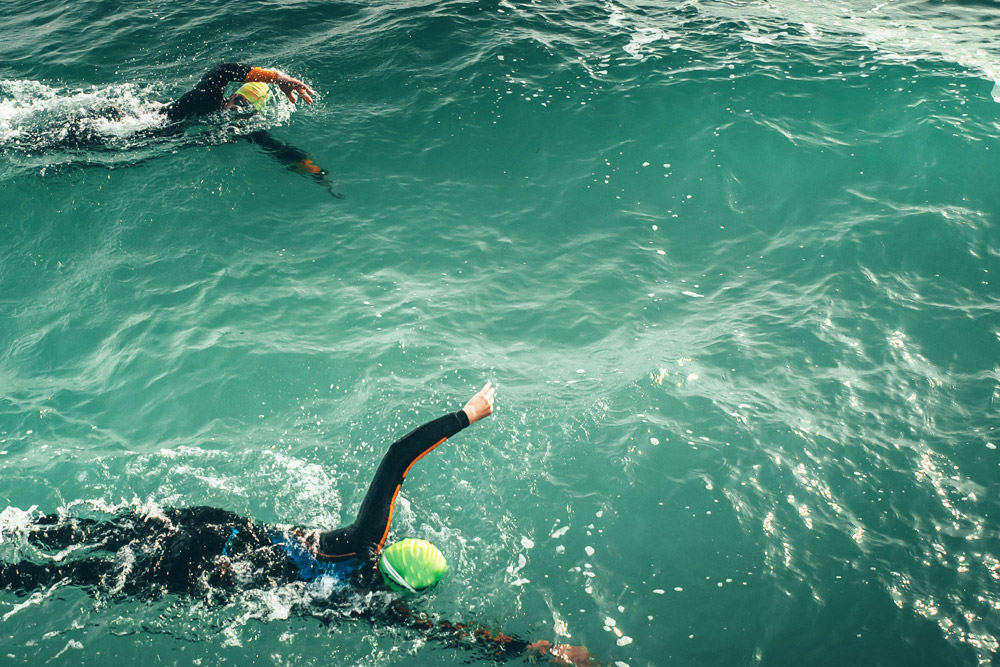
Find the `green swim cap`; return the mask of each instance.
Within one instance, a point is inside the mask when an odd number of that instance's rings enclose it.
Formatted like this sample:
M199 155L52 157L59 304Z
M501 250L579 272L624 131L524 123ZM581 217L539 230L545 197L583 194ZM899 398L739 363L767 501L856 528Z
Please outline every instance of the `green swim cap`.
M395 591L407 591L414 593L433 585L442 579L447 570L447 562L440 550L430 542L421 539L407 538L391 545L384 550L379 562L379 568L388 587Z
M259 82L246 83L237 90L235 94L239 95L245 98L260 112L266 104L270 96L270 90L267 84Z

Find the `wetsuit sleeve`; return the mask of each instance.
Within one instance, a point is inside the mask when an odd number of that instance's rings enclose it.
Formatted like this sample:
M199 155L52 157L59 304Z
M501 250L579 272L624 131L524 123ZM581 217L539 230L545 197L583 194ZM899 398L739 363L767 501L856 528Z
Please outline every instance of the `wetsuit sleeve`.
M266 153L275 159L287 165L289 169L298 174L311 177L315 181L329 190L331 195L341 200L345 196L335 191L335 186L329 178L329 172L321 167L310 159L303 150L275 138L263 130L259 130L246 135L246 139L255 146L259 147Z
M359 510L356 520L351 526L321 534L317 556L328 559L357 558L371 558L382 548L389 533L395 502L401 487L409 471L416 462L448 438L469 425L468 417L462 410L426 423L394 443L383 457Z
M342 194L336 192L334 183L329 179L327 171L312 161L305 152L294 146L285 143L275 138L266 131L261 130L250 133L245 138L253 144L259 147L265 152L286 165L290 170L308 177L327 188L331 195L337 198L343 198Z
M285 143L275 138L268 132L262 130L255 131L246 135L246 139L266 152L282 162L288 164L291 168L303 161L309 161L307 154L300 149L291 145Z
M166 113L169 119L174 121L201 115L206 115L222 108L225 102L223 95L226 87L232 81L245 81L252 69L250 66L239 63L221 63L207 72L193 89L171 104L166 107Z

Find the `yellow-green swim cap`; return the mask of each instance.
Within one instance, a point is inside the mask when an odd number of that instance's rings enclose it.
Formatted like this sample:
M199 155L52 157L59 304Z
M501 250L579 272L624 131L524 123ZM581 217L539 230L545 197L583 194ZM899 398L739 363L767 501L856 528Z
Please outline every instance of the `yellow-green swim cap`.
M394 591L406 591L413 593L434 585L442 579L447 570L447 562L440 550L430 542L421 539L407 538L391 545L384 550L379 562L379 568L387 585Z
M270 96L270 91L267 84L259 82L246 83L237 90L235 94L242 96L246 99L260 112L266 104Z

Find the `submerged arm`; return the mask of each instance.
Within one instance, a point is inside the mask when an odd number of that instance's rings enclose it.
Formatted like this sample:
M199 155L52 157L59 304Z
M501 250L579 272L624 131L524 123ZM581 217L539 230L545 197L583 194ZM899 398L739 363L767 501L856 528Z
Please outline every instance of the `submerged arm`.
M447 621L435 621L425 614L413 611L403 603L397 601L389 610L394 621L407 627L420 631L428 637L455 646L468 645L483 648L495 659L506 659L526 655L530 658L537 656L548 656L555 664L570 665L577 667L599 667L599 663L592 658L584 646L554 645L547 641L530 642L522 638L491 629L476 623L454 623Z
M246 135L247 140L259 147L274 158L287 165L290 170L303 175L312 177L314 181L325 187L333 197L340 199L344 198L342 194L336 192L334 184L328 177L328 172L312 161L305 152L294 146L285 143L275 138L265 131L261 130Z
M420 632L429 638L444 642L450 645L461 645L478 646L485 649L495 658L501 659L517 657L528 651L531 646L529 642L521 638L490 629L474 623L452 623L448 621L434 621L426 614L413 611L403 603L397 601L387 612L391 621Z

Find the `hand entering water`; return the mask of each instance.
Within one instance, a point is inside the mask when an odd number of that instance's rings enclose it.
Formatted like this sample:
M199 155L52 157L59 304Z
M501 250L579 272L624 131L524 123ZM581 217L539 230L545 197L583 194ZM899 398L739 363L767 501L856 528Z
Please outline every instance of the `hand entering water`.
M274 82L293 104L296 103L296 94L309 105L313 102L311 95L315 94L314 90L302 81L279 72L275 71L277 76Z
M554 645L546 640L540 640L529 645L528 648L538 651L542 656L551 655L557 664L573 665L577 667L599 667L599 663L590 655L586 647L561 644Z
M494 404L495 390L492 386L492 383L488 381L481 390L468 401L463 410L468 418L470 425L481 419L486 417L492 414Z

